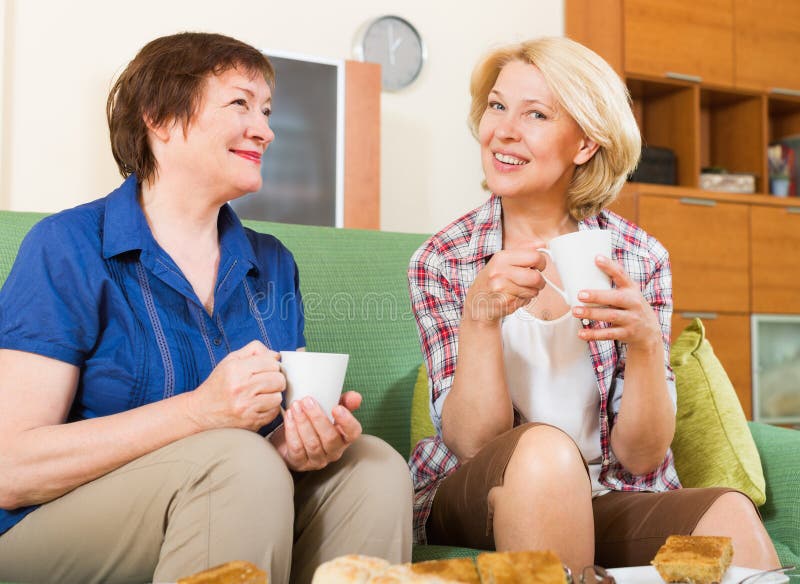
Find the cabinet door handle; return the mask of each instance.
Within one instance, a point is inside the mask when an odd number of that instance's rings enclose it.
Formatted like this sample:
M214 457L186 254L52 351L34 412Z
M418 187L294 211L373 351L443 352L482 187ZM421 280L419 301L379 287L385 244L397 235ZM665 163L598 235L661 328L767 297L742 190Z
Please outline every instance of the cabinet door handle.
M774 87L770 90L772 94L780 95L793 96L800 97L800 90L785 88L778 87Z
M683 204L699 206L713 207L716 206L717 201L710 199L705 199L689 197L680 197L680 203Z
M800 207L787 207L787 213L794 214L800 214Z
M702 77L697 75L693 75L676 72L666 72L665 77L672 79L686 81L696 83L702 83Z
M678 314L681 317L687 319L699 318L703 320L714 320L718 318L718 313L714 312L682 312Z

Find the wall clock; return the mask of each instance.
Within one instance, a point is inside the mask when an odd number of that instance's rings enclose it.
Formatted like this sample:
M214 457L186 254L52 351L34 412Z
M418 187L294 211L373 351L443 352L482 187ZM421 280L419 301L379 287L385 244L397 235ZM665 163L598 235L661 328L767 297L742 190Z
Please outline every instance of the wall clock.
M414 26L403 18L392 15L384 15L368 23L357 43L356 51L360 60L378 63L382 66L382 89L390 91L396 91L407 87L419 76L426 57L426 50L420 34Z

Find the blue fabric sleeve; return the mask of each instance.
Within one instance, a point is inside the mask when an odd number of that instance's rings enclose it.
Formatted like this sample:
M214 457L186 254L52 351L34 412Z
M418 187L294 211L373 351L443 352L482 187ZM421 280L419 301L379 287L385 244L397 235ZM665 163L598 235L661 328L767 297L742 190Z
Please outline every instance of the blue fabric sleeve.
M297 305L297 319L296 323L297 331L297 344L298 348L306 347L306 341L304 335L305 318L304 317L304 307L300 287L300 281L299 270L291 253L287 251L295 268L294 280L295 286L295 293Z
M19 350L38 354L79 366L96 342L98 328L97 301L93 293L92 274L85 269L86 263L96 262L98 252L85 236L75 237L82 226L73 225L71 230L68 222L45 218L31 229L23 241L12 269L0 293L0 348Z

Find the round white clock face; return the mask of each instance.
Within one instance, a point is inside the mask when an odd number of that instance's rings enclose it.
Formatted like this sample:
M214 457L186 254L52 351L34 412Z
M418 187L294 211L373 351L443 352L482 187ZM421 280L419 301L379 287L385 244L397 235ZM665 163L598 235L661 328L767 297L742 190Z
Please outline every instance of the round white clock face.
M387 90L394 91L404 88L414 81L420 73L425 57L425 50L421 37L415 28L406 20L396 16L383 16L372 22L367 28L361 40L360 48L361 56L365 61L380 63L382 67L382 87Z

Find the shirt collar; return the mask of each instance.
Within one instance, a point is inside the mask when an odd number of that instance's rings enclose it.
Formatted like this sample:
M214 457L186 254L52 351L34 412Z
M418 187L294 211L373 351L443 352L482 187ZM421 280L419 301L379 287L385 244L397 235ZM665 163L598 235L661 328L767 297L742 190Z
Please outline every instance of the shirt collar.
M471 236L468 244L459 258L466 261L478 261L486 258L496 253L502 249L502 212L501 199L496 195L492 194L488 201L476 210L474 220L474 225L471 230Z
M468 245L462 248L462 253L457 254L459 259L463 261L479 261L489 257L501 250L503 241L502 212L502 205L500 196L492 194L490 198L480 207L475 212L474 223ZM578 222L578 231L588 230L608 229L608 222L605 213L601 211L600 213L586 217ZM612 229L612 248L620 248L631 253L633 247L629 241Z
M150 249L153 238L143 212L138 202L138 179L132 174L115 190L106 197L103 236L103 258L107 259L129 251Z
M138 179L132 174L115 190L106 199L103 239L103 257L107 259L123 253L136 250L146 251L159 249L138 201ZM225 204L219 210L218 228L220 245L226 254L249 263L254 269L258 266L252 246L239 219L229 205Z
M502 215L502 205L501 198L493 193L488 201L476 210L474 227L471 231L471 237L469 243L460 256L461 260L476 261L489 257L502 249L503 236ZM600 223L600 215L592 215L578 222L578 231L605 228Z

